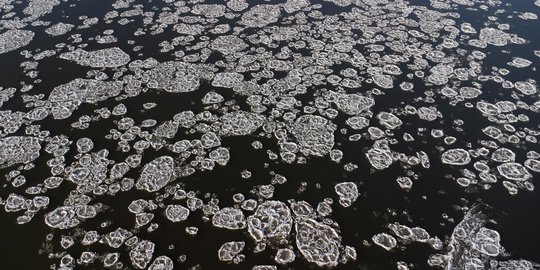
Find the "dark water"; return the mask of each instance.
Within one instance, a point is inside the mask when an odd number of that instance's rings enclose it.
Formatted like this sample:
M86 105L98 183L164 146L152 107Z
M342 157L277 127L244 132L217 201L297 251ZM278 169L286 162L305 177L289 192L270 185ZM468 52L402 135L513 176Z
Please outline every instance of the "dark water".
M266 149L280 152L275 138L244 136L223 138L222 146L230 149L231 161L224 167L217 166L213 171L205 171L180 179L186 189L214 194L223 206L233 205L232 195L239 192L248 195L254 186L270 183L271 171L288 177L287 183L277 186L274 195L275 200L304 200L315 206L324 198L331 197L335 202L331 219L338 223L343 244L356 247L358 260L340 265L335 269L395 269L398 261L414 264L414 269L428 269L427 258L437 252L425 244L416 243L401 245L389 252L372 244L371 237L379 232L388 232L387 224L395 222L425 228L431 235L447 242L456 224L465 216L460 207L469 207L480 202L493 206L493 217L497 222L496 229L501 235L501 244L512 257L540 262L540 214L540 191L521 191L514 197L499 182L486 191L477 186L462 188L448 176L459 177L461 168L441 164L439 146L444 146L441 140L434 140L428 135L431 128L438 128L459 139L453 146L467 148L467 142L477 142L483 135L480 128L488 124L480 112L450 105L437 95L435 105L446 118L433 122L419 122L417 115L399 116L404 123L394 136L400 139L405 132L416 135L419 127L424 127L427 135L410 142L393 145L393 150L411 155L424 150L430 158L430 169L415 170L419 177L410 191L402 190L394 180L406 172L397 162L385 170L374 170L364 154L374 142L367 140L349 141L350 132L345 135L339 133L347 117L341 114L332 121L338 125L335 139L336 147L344 152L344 159L338 164L327 157L307 157L307 164L289 164L268 160ZM203 269L248 269L257 264L272 264L275 250L270 248L263 252L251 254L255 244L246 230L232 231L216 228L201 220L202 214L197 210L183 223L171 223L157 211L153 222L160 224L159 229L151 233L142 230L136 234L157 244L154 254L176 258L183 253L187 255L186 262L176 264L175 269L186 269L198 265ZM49 94L54 87L84 76L91 69L53 56L39 61L39 84L25 76L18 64L26 60L19 52L24 49L34 52L52 49L59 42L70 43L69 34L53 38L44 33L41 26L30 44L21 49L0 55L0 87L20 87L21 83L35 85L30 94ZM62 231L50 229L43 222L44 215L54 207L38 213L29 224L16 225L17 213L0 212L0 269L48 269L50 264L58 261L39 253L46 236L53 231L55 250L61 250L58 244ZM134 37L130 35L143 24L141 16L136 16L128 25L106 24L103 20L87 29L74 29L88 45L87 51L116 46L129 54L132 60L153 57L162 62L175 59L168 54L159 53L158 41L171 39L178 35L169 27L161 34ZM161 122L170 119L180 111L189 109L196 113L205 111L200 101L213 86L204 81L197 92L175 94L153 90L122 101L137 124L148 117ZM110 149L109 159L120 161L134 152L122 153L116 150L116 143L103 137L115 126L111 119L121 119L117 117L95 123L85 130L72 129L68 125L84 114L92 115L94 109L105 107L112 109L118 102L111 98L95 105L83 103L68 120L56 121L50 117L38 123L52 134L65 134L73 140L84 136L94 140L95 149ZM80 229L108 232L118 227L133 228L134 215L125 210L134 199L154 199L156 195L134 189L114 196L96 196L92 203L102 203L111 207L81 224ZM533 61L536 67L539 62L532 50L540 49L539 20L526 21L500 16L499 23L511 23L510 31L528 40L527 44L493 48L482 65L488 74L491 66L501 66L519 56ZM40 19L47 21L80 24L78 17L82 15L101 18L110 10L110 3L97 3L93 1L77 1L60 4ZM376 112L415 103L415 99L431 87L422 85L410 93L396 89L376 97L372 111ZM216 254L221 245L228 241L246 241L246 260L237 266L219 261ZM356 182L361 196L350 208L339 207L333 185L347 181ZM43 154L34 162L37 167L25 173L27 185L38 183L50 175L46 162L51 156ZM493 82L483 84L483 98L492 101L508 99L511 93ZM53 206L61 205L74 185L65 181L60 188L47 192ZM478 30L487 19L461 6L458 10L462 20L469 22ZM106 29L114 29L118 42L111 44L98 44L87 40ZM528 1L505 1L508 10L529 11L538 14L539 7ZM539 77L536 69L528 68L514 72L506 78L516 81ZM516 162L524 163L527 151L540 149L536 143L517 149L510 144L502 144L516 152ZM15 97L4 104L2 110L27 111L17 91ZM279 269L318 269L297 254L297 260ZM235 95L230 89L216 89L228 100L234 100L246 110L245 97ZM168 152L163 149L156 151L149 149L143 156L143 165ZM322 13L334 14L350 9L323 3ZM0 190L0 197L5 199L12 192L22 192L5 182ZM76 244L68 250L74 257L89 248ZM304 102L313 101L315 91L295 97ZM189 226L199 227L199 234L190 237L183 230ZM454 130L453 119L464 119L463 132ZM126 40L136 40L135 45L144 45L140 52L133 52ZM536 114L525 125L538 129L540 121ZM98 243L90 250L98 252L111 252L110 248ZM198 138L198 134L191 135L179 132L174 140ZM348 173L342 166L349 162L357 164L359 168ZM133 4L157 7L162 4L151 1L137 1ZM159 107L149 110L140 110L145 102L155 102ZM252 149L251 142L260 140L266 146L260 150ZM73 148L66 155L66 164L72 163L76 152ZM239 172L246 169L253 173L251 179L242 179ZM121 258L129 266L128 250L120 248ZM137 179L141 169L130 170L126 176ZM19 13L25 5L24 1L15 5L14 11ZM304 192L297 192L303 181L309 184ZM104 220L112 222L108 228L98 228ZM533 102L538 99L537 95L522 98ZM538 173L533 173L532 183L538 184ZM99 262L85 268L102 269ZM231 23L235 20L221 18L219 23ZM419 5L429 5L428 1L412 1ZM350 66L344 64L332 67L339 70ZM396 76L395 85L407 77ZM4 168L0 174L6 174L14 168ZM454 223L442 217L443 213L452 218ZM419 86L422 80L415 78L413 82ZM213 54L211 60L217 60L221 56ZM13 135L25 134L22 128ZM104 72L112 76L113 72L107 68ZM371 242L370 246L363 245L363 241ZM465 43L462 48L471 50Z

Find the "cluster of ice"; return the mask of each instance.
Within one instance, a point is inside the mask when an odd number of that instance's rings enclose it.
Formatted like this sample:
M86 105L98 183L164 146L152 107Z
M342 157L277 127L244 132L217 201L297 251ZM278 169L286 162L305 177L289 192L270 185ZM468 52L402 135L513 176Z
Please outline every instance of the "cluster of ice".
M258 128L262 126L265 119L264 116L257 114L249 112L240 111L236 111L225 114L220 118L222 125L220 131L220 135L227 136L232 136L247 135L251 134L257 130Z
M220 52L225 55L232 54L243 50L248 48L248 44L246 44L243 40L236 36L232 35L226 36L220 36L213 40L210 46L212 49ZM231 85L231 83L234 82L235 78L232 74L224 73L220 73L223 78L217 80L223 80L223 82L217 81L215 82L217 87L227 87L219 85ZM240 74L236 73L238 78L240 76L240 80L244 79ZM229 77L224 77L229 74ZM225 81L230 80L231 82L227 82ZM238 81L235 85L239 83Z
M162 255L162 256L157 257L148 268L148 270L173 270L174 268L174 263L172 259L166 256Z
M262 5L257 5L253 7L246 12L244 12L239 23L247 27L260 28L265 26L269 24L277 22L280 15L280 7L276 5L269 5L266 4Z
M374 99L369 97L364 96L357 94L337 94L335 101L334 101L339 110L347 114L351 115L355 115L359 113L370 109L375 103Z
M532 176L528 171L522 164L513 162L507 162L509 163L504 163L498 166L497 165L497 170L500 174L502 176L507 179L517 181L525 181L529 180Z
M292 262L295 260L296 256L293 250L288 248L282 248L284 249L279 249L276 254L274 259L277 264L284 265Z
M332 267L338 265L341 246L341 236L332 227L309 218L297 220L295 224L296 238L296 244L300 252L306 260L315 264L321 267Z
M444 255L432 255L428 261L431 266L438 266L447 269L536 269L537 265L525 260L496 260L506 252L500 243L501 239L500 234L495 230L486 227L490 221L488 215L491 210L487 205L479 204L468 210L462 220L454 229L449 243L450 251ZM498 264L501 268L495 268ZM512 268L504 268L509 265ZM518 268L523 265L525 268Z
M334 145L334 136L335 128L330 124L328 120L323 117L314 115L303 115L298 117L290 129L291 134L295 137L298 142L298 145L302 153L307 156L313 155L314 156L323 156L329 153Z
M175 163L173 158L169 156L163 156L157 158L150 162L145 165L136 184L137 189L144 190L149 192L153 192L157 191L166 186L169 182L173 180L174 178Z
M76 26L72 24L59 22L59 23L53 25L46 29L45 28L45 33L46 33L52 36L58 36L63 35L67 33L73 29Z
M212 224L216 227L221 228L232 229L230 230L242 229L246 227L246 220L242 211L239 209L228 207L221 209L217 212L216 212L212 218Z
M40 156L41 144L40 140L38 138L29 136L11 136L0 139L0 168L3 168L11 166L15 164L25 164L33 161Z
M10 29L0 34L0 54L16 50L27 45L32 41L35 34L33 31L28 30Z
M243 259L243 255L239 254L244 249L245 245L245 242L239 241L230 241L232 242L227 242L222 245L218 251L218 254L219 260L229 262L240 263Z
M105 149L98 152L94 152L86 154L70 166L66 168L65 172L69 181L77 185L76 190L81 193L88 193L92 192L104 181L107 176L109 161L107 157L109 152Z
M92 51L86 51L82 49L78 49L74 51L70 52L62 53L59 58L75 62L80 65L96 68L110 67L108 68L123 66L130 62L130 56L121 49L117 47L112 47L114 48L109 48Z
M77 206L73 206L64 206L58 207L45 215L45 222L48 226L52 228L63 229L73 228L81 223L81 217L79 217L78 210L83 208L83 211L88 212L89 209L85 209L84 207Z
M334 186L335 191L339 196L339 202L342 206L347 207L351 206L357 199L359 195L358 189L357 186L354 182L341 182L343 183L339 183Z
M168 61L170 62L156 63L152 63L151 68L144 73L144 80L149 89L162 89L168 92L175 93L182 93L196 91L200 85L200 78L194 72L189 64L181 62ZM135 85L134 91L137 89Z
M199 15L203 15L210 18L220 17L224 15L226 7L224 5L214 4L196 4L191 11L193 13Z
M293 225L293 221L289 207L284 203L280 201L267 201L257 206L255 213L247 218L248 232L255 241L259 241L268 240L277 242L288 237Z
M398 240L405 244L409 244L414 242L425 243L429 244L433 249L438 250L442 249L444 243L437 237L431 237L429 233L424 229L420 227L409 227L405 225L400 224L396 222L388 225L388 227L397 238L398 236Z
M450 149L446 151L441 155L442 163L446 164L455 165L466 165L470 163L471 162L471 158L469 153L464 149L460 148L455 148L457 149Z
M391 250L397 246L397 242L395 238L392 236L386 233L379 233L381 234L377 234L372 237L372 241L377 245L383 248L388 251Z
M181 205L174 205L170 204L172 205L167 205L165 212L166 218L173 222L178 222L183 221L187 219L190 213L189 209Z
M224 72L216 74L211 83L214 87L232 88L238 85L244 80L244 76L242 74L234 72ZM234 46L230 49L234 50Z
M391 166L394 161L392 153L390 149L386 140L379 140L374 143L373 147L368 150L365 155L370 163L375 169L382 170L387 168Z
M152 258L154 251L155 245L153 242L146 240L142 240L137 243L133 249L129 251L129 256L132 263L136 269L146 269Z
M84 79L78 78L70 82L58 86L53 89L48 98L47 102L51 104L51 113L54 119L65 119L71 116L74 111L83 103L87 103L94 104L112 97L119 95L122 90L122 85L118 82L101 81L92 79Z

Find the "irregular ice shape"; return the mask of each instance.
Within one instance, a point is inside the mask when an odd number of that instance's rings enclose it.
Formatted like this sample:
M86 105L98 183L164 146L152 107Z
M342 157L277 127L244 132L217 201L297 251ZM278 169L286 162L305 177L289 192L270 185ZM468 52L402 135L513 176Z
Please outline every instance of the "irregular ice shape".
M159 190L167 185L174 177L174 159L169 156L164 156L157 158L152 161L144 166L143 170L136 184L137 189L141 190L145 190L149 192L154 192Z
M29 30L10 29L0 34L0 54L12 51L18 49L27 45L31 42L34 36L34 32Z
M303 115L298 118L290 129L293 136L297 139L300 150L304 155L324 156L330 152L334 144L334 134L335 129L328 124L328 120L320 116L310 115Z
M0 168L3 168L11 166L15 164L21 163L25 164L33 161L40 156L41 145L39 139L35 137L27 136L12 136L0 139Z
M331 227L322 223L320 223L312 219L307 218L305 219L301 219L297 221L295 226L296 234L296 244L299 250L308 262L316 263L320 267L333 267L337 265L339 257L341 245L341 236Z
M446 164L455 165L465 165L470 163L471 159L469 154L466 150L459 148L455 148L457 149L451 149L444 152L441 157L442 161L442 163Z

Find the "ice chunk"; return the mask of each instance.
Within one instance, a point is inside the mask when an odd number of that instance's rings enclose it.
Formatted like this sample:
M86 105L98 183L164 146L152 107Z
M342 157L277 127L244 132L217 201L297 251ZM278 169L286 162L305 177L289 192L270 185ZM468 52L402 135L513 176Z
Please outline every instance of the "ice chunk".
M167 205L165 212L166 218L173 222L178 222L183 221L187 219L190 213L189 209L181 205Z
M232 242L227 242L222 245L219 250L218 253L219 260L229 262L229 261L233 261L240 253L243 249L245 245L245 242L241 241L230 241Z
M341 236L331 227L322 223L320 223L312 219L307 218L298 220L295 226L296 234L296 244L299 250L308 262L314 263L321 267L335 267L338 263L341 246Z
M441 157L442 159L442 163L446 164L455 165L465 165L470 163L471 159L469 154L466 150L459 148L455 148L457 149L451 149L444 152Z
M41 148L40 140L38 138L29 136L12 136L0 139L0 168L3 168L11 166L15 164L21 163L25 164L33 161L39 157Z
M292 228L292 223L293 223L290 210L282 201L266 201L258 206L254 214L248 217L248 231L253 238L257 241L262 241L266 239L279 241L281 239L285 239L289 234Z
M152 161L144 166L143 170L136 184L137 189L144 190L149 192L153 192L157 191L166 186L169 182L173 180L174 176L174 159L169 156L163 156L158 158L157 158Z
M351 206L357 199L359 195L358 189L356 184L352 182L344 182L336 184L334 188L336 193L339 195L339 202L342 206L347 207Z
M84 66L88 66L96 68L109 67L109 68L122 66L127 64L130 60L130 56L121 49L117 47L112 47L114 48L109 48L92 51L86 51L82 49L78 49L74 51L70 52L62 53L59 58L75 62L80 65Z
M33 31L28 30L10 29L0 34L0 54L12 51L18 49L27 45L31 42L34 36L35 35Z
M329 125L328 120L320 116L310 115L303 115L298 118L290 129L293 136L297 139L300 150L306 156L312 155L317 156L323 156L329 153L334 144L334 134L335 128Z
M391 250L397 246L397 242L395 238L392 236L388 234L384 233L379 233L381 234L377 234L372 237L372 241L379 246L383 248L388 251Z
M246 226L246 221L243 212L239 209L228 207L221 209L215 213L212 219L212 224L219 228L224 228L233 230L245 228Z

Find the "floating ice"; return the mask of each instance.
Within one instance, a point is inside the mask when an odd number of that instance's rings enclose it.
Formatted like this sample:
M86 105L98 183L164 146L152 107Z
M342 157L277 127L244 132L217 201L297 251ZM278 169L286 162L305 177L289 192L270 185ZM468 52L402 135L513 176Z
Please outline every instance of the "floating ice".
M275 262L281 265L284 265L290 263L294 261L296 256L293 250L288 248L284 248L278 250L274 258Z
M300 150L306 156L312 155L317 156L323 156L329 153L334 144L334 128L328 124L328 120L320 116L308 115L304 115L299 117L291 128L292 135L297 139Z
M469 154L466 150L459 148L455 149L451 149L444 152L441 157L442 161L444 164L457 165L465 165L470 163L471 159Z
M145 165L138 180L136 184L137 189L144 190L149 192L153 192L157 191L166 186L169 182L173 180L174 176L174 159L169 156L164 156L157 158Z
M63 23L62 22L55 24L46 29L45 30L46 33L52 36L58 36L63 35L67 33L72 30L75 26L75 25L67 23Z
M204 104L213 104L223 102L224 100L223 96L218 93L217 93L213 91L209 92L203 97L202 102Z
M106 150L101 150L103 151L86 154L77 162L76 162L66 169L67 179L77 185L77 191L84 193L88 193L94 191L96 187L104 181L107 175L109 160L107 159L108 151Z
M193 73L193 66L187 63L181 62L164 62L157 65L157 66L145 72L145 76L152 79L147 82L148 88L161 89L171 93L182 93L196 91L200 85L200 78Z
M88 66L96 68L109 67L117 67L125 65L130 61L130 56L118 47L114 47L93 51L86 51L82 49L78 49L72 52L67 52L60 55L59 57L66 60L73 61L80 65L84 66Z
M236 36L231 35L227 36L220 36L213 40L210 46L212 49L220 52L225 55L231 54L246 49L248 46L244 41ZM216 82L217 86L220 84L228 85L226 82ZM236 74L237 77L240 77L240 81L244 78L237 75L241 75L236 73ZM228 80L235 80L232 77ZM238 81L234 84L236 85L240 82ZM220 75L225 73L219 73ZM219 87L225 87L224 85ZM222 80L224 79L219 79Z
M249 4L244 0L228 0L227 3L227 7L234 11L238 12L244 10L249 7Z
M11 166L15 164L21 163L25 164L33 161L40 156L41 145L39 139L35 137L27 136L12 136L0 139L0 168L3 168Z
M153 242L146 240L140 240L136 245L129 253L129 255L131 262L136 269L145 269L152 258L154 251L155 245Z
M402 125L402 122L398 117L391 113L386 112L382 112L377 115L377 119L379 120L380 124L384 126L389 129L394 129Z
M16 50L29 44L32 40L35 35L33 31L28 30L10 29L0 34L0 54Z
M277 266L271 265L257 265L253 267L252 270L276 270L278 269Z
M222 245L218 251L218 254L219 260L228 262L232 261L236 258L240 258L239 257L240 252L244 249L245 243L246 242L240 241L230 241L232 242L227 242Z
M237 111L235 112L231 112L224 115L220 118L223 124L221 127L220 134L226 136L237 135L247 135L252 133L256 131L262 125L265 118L263 116L253 113L241 111Z
M243 212L239 209L228 207L221 209L215 213L212 219L212 224L219 228L224 228L234 230L238 229L242 229L246 227L246 221Z
M295 225L296 235L296 244L299 250L308 262L316 263L320 267L333 267L337 265L339 259L341 244L341 237L334 229L329 226L308 218L298 220Z
M247 219L248 231L252 238L258 241L262 241L266 239L276 241L287 238L292 228L292 219L290 210L282 201L266 201L258 206L254 214Z
M256 27L258 28L263 27L269 24L277 22L278 18L280 15L280 7L277 5L268 5L256 5L246 12L244 12L241 18L240 24L244 25L247 27Z
M162 256L164 255L157 257L148 268L148 270L172 270L174 269L174 265L173 260L166 256Z
M524 162L524 166L532 171L536 172L540 172L540 161L533 159L528 159Z
M404 189L408 189L412 188L413 184L412 180L408 177L398 177L396 180L396 181L401 188Z
M25 207L25 198L19 195L15 194L10 194L6 200L4 207L5 211L8 212L16 212L24 209Z
M459 92L460 96L466 99L473 99L481 95L482 93L483 92L479 89L472 87L463 87L459 89Z
M80 224L80 220L77 218L76 211L76 207L72 206L61 206L50 212L45 215L45 222L49 227L53 228L62 229L66 229L74 227Z
M507 179L517 181L526 181L532 177L532 176L524 166L518 163L512 162L508 162L497 166L497 170L500 174L502 176Z
M377 234L372 237L372 241L379 246L383 248L388 251L391 250L397 246L397 242L395 238L392 236L388 234L384 233L379 233L381 234Z
M189 209L181 205L167 205L165 212L166 218L173 222L178 222L183 221L187 219L190 213Z
M351 117L346 120L346 124L350 126L351 128L355 130L359 130L369 126L369 121L367 118L360 116L355 116Z
M421 107L420 109L419 107L417 112L420 119L429 121L433 121L439 117L440 113L435 107Z
M347 114L351 115L355 115L359 113L367 110L376 103L372 98L367 97L357 94L338 94L336 100L334 101L338 108L338 109Z
M526 95L532 95L537 93L537 86L529 82L523 81L519 81L514 84L515 88L523 94Z
M480 39L488 44L496 46L504 46L508 44L508 40L510 39L510 35L501 30L493 28L487 27L480 30L480 34L479 37Z
M383 74L378 74L373 76L373 80L376 85L382 88L389 89L393 88L394 87L393 80L392 76Z
M334 188L336 193L339 195L339 202L342 206L347 207L351 206L357 199L359 195L359 193L356 184L352 182L342 182L344 183L340 183L336 184Z
M193 7L193 8L191 12L198 15L203 15L210 18L220 17L224 15L226 7L224 5L214 4L198 4Z
M82 79L78 78L68 83L63 84L54 88L48 98L48 102L52 104L52 114L54 119L65 119L71 116L72 113L83 103L89 103L93 104L118 95L122 91L121 83L117 82L107 82L90 79Z
M378 170L382 170L390 167L394 161L391 150L384 144L384 140L376 142L373 147L368 150L365 155L372 166Z
M514 162L515 160L516 154L511 150L507 148L499 148L493 152L491 156L491 159L494 161L502 163L510 162Z
M244 80L244 76L242 74L234 72L224 72L216 74L211 84L211 85L215 87L232 88L238 85Z

